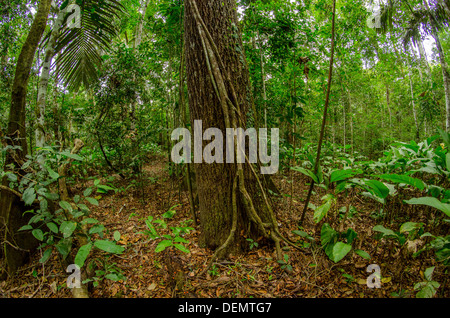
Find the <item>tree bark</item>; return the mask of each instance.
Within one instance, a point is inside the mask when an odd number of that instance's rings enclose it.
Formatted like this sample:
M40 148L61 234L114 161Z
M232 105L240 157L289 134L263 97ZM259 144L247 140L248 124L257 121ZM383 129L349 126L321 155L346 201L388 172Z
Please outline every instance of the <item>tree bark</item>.
M25 112L27 89L30 74L35 52L45 29L51 5L51 0L41 0L31 28L22 48L17 62L12 92L7 134L11 139L7 140L8 144L21 146L21 150L11 150L6 154L5 167L11 164L15 166L15 173L21 175L25 174L20 169L25 160L27 152L26 130L25 123ZM3 235L3 250L8 273L11 274L15 272L19 266L23 265L29 255L28 251L36 247L38 242L30 235L23 232L16 233L20 227L26 224L28 220L22 215L25 210L23 203L18 197L9 191L3 189L0 193L0 222L5 231ZM1 181L4 186L9 185L6 177Z
M445 123L447 132L450 132L450 77L449 68L445 58L443 49L441 45L437 31L434 27L432 35L436 43L436 47L437 49L440 62L443 79L445 102L446 118Z
M444 51L441 44L436 25L431 25L431 34L434 40L435 40L436 48L437 49L440 62L443 79L445 102L446 117L445 122L446 131L449 132L450 130L450 77L449 68L445 58ZM428 11L431 12L431 10L427 1L428 0L424 0L423 3Z
M47 97L47 90L49 81L51 65L53 57L55 53L56 40L59 34L60 28L64 19L64 11L59 11L48 42L42 67L41 75L38 90L37 107L37 126L35 131L35 135L36 147L44 147L45 141L45 130L44 125L45 113L45 109Z
M420 132L419 128L420 128L418 120L418 116L415 104L414 95L413 85L411 68L412 68L411 62L409 57L408 52L406 52L408 63L408 71L410 88L411 100L413 116L416 130L415 137L416 141L419 142L420 138Z
M191 124L194 128L194 120L202 120L203 131L207 128L214 127L220 129L225 137L225 128L246 128L246 115L252 104L252 100L249 73L244 55L236 8L236 2L232 0L222 0L200 1L190 0L185 2L185 16L184 21L185 39L186 71ZM215 256L220 257L244 251L247 245L245 238L256 239L261 236L274 240L277 248L277 257L282 257L279 247L280 239L275 236L278 231L270 205L253 167L249 164L227 163L203 163L195 163L199 204L199 216L201 228L200 244L204 246L216 250ZM223 154L226 153L224 142ZM203 141L202 148L207 144Z

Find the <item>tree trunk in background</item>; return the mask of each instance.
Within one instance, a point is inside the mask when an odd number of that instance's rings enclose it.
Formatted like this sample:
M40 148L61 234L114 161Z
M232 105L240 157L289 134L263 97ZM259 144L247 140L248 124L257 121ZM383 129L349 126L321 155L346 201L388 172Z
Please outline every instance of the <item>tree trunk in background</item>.
M449 132L450 130L450 77L449 68L445 58L444 52L439 38L438 31L437 27L435 25L431 25L431 34L434 40L435 40L436 48L438 52L438 56L440 61L443 79L444 92L445 98L445 104L446 116L445 123L446 131ZM424 0L423 3L428 11L428 12L432 12L428 4L427 0Z
M224 162L225 162L225 128L230 127L225 124L228 117L223 103L224 98L219 99L218 94L213 85L214 78L219 74L209 72L209 65L222 65L220 71L226 91L233 104L238 104L240 108L241 127L245 129L245 115L250 108L252 100L249 76L249 71L246 66L236 9L236 4L234 0L222 0L200 1L191 0L185 2L185 16L184 20L186 69L191 126L194 127L194 120L202 120L202 134L207 128L214 127L220 129L224 137ZM228 245L223 251L222 256L232 252L240 252L244 246L248 246L245 241L245 237L257 240L257 225L249 220L249 216L246 214L243 202L245 198L241 196L236 199L235 182L238 169L237 164L226 163L195 163L199 204L199 216L201 228L200 245L214 249ZM257 191L253 177L249 169L250 165L245 165L244 174L248 192L259 215L264 223L271 222L267 212L262 207L261 196ZM213 44L206 38L208 31ZM237 218L233 214L237 205ZM205 31L199 20L204 21ZM218 57L213 48L214 44L217 49ZM202 149L208 143L202 142ZM231 240L234 244L225 244ZM237 221L236 227L233 222ZM203 30L202 35L199 30Z
M445 59L444 52L439 39L436 28L433 28L433 37L436 43L436 47L437 49L442 71L445 100L446 119L445 123L447 132L450 132L450 79L449 68L447 63Z
M140 9L142 15L140 17L136 32L135 37L134 48L137 48L140 44L142 40L142 35L144 22L147 9L150 2L150 0L142 0L144 1L140 4L142 5L141 10Z
M7 134L11 139L7 140L8 144L20 145L22 150L11 150L7 153L6 158L5 165L13 164L16 168L14 172L23 174L20 168L24 162L27 151L27 147L25 121L25 112L27 89L30 74L35 52L45 29L51 5L51 0L41 0L36 15L28 35L21 50L16 66L14 81L12 89L12 93ZM18 196L4 189L0 192L0 222L5 231L2 236L3 246L2 246L8 273L14 273L19 266L23 265L29 255L25 250L29 250L37 246L37 241L28 233L23 232L17 233L17 229L26 224L28 220L22 215L25 210L23 203ZM8 181L6 176L2 181L3 185L8 186Z
M37 126L35 131L35 135L36 147L43 147L45 143L45 130L44 126L46 99L47 101L47 91L49 79L52 60L55 53L56 40L59 34L60 28L62 24L64 17L64 11L59 11L48 42L42 67L41 75L38 90L37 107Z
M427 80L431 88L432 81L431 70L427 59L425 50L423 44L422 40L418 41L417 40L417 45L420 57L420 64L422 64L423 68L424 68L427 75ZM434 95L434 91L433 89L433 93Z
M392 115L390 104L390 93L389 88L386 84L386 103L389 115L389 142L390 144L393 140L392 141L393 136Z
M420 138L420 128L418 120L418 116L415 104L414 98L414 94L412 76L411 68L412 68L411 62L407 52L405 52L407 57L408 63L408 71L410 87L411 99L412 109L413 115L416 131L416 141L419 142ZM413 52L412 49L411 52Z

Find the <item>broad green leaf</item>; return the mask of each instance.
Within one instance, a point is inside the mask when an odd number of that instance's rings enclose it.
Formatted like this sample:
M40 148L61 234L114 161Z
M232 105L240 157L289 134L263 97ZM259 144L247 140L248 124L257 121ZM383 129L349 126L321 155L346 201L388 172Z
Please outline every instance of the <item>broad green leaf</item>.
M31 188L27 188L23 193L22 198L26 206L27 205L32 205L35 199L36 199L36 195L35 190L33 187L29 187Z
M18 178L15 174L11 173L7 173L7 177L9 181L14 182L15 182L19 179Z
M125 249L124 247L118 245L111 241L105 240L98 240L94 242L94 246L106 252L111 253L118 254L122 253Z
M87 258L90 252L92 247L92 243L90 242L80 247L75 257L75 264L79 266L80 268L84 266L85 261Z
M416 294L416 298L433 298L436 293L436 289L434 285L430 282L426 282L428 283L424 283L424 285L420 285L420 283L416 284L414 287L415 290L420 289L420 291Z
M155 249L155 252L160 252L164 250L168 247L173 245L173 244L172 240L162 240L157 246Z
M377 180L365 180L365 184L369 187L372 193L382 199L385 199L389 194L389 188L381 182Z
M83 161L83 158L80 156L76 154L73 154L69 152L64 151L66 152L61 152L61 154L69 158L79 161Z
M44 198L46 197L40 197L40 203L39 201L41 212L43 212L47 211L48 207L48 203L47 199Z
M446 167L449 172L450 170L450 153L449 151L446 155Z
M79 223L84 224L93 224L98 223L98 220L97 220L93 218L86 218L84 219Z
M360 194L366 197L370 198L382 204L385 204L385 199L380 198L379 196L375 195L370 192L365 191Z
M70 213L73 211L71 204L68 202L63 200L59 202L60 207L62 208Z
M51 222L49 222L46 224L47 226L52 232L57 233L58 233L58 227L55 223Z
M366 252L362 250L358 249L359 250L355 250L355 253L365 259L370 260L371 258L371 256Z
M330 183L339 181L344 180L350 178L354 176L358 173L358 171L349 169L345 169L347 170L336 170L331 173L330 178Z
M84 190L83 195L83 196L88 197L91 195L93 190L91 189L93 188L88 188Z
M174 244L173 246L181 251L185 253L190 253L189 249L188 249L184 246L181 244Z
M425 185L422 180L412 177L404 175L392 174L384 174L379 177L382 178L382 179L396 183L404 183L415 187L419 189L419 190L423 190L425 187Z
M353 229L349 228L344 235L347 240L347 243L351 244L353 241L357 236L357 234Z
M85 212L90 212L90 210L85 204L79 203L80 204L77 204L78 207L82 212L87 213Z
M429 281L433 280L432 279L432 275L434 271L435 267L436 266L431 266L433 267L429 267L425 270L424 275L425 279Z
M34 229L33 228L31 225L27 224L28 225L25 225L18 229L18 231L22 231Z
M437 199L438 198L430 197L421 197L419 198L413 198L409 200L405 200L404 202L410 204L425 205L433 207L441 211L450 217L450 204L444 203Z
M292 231L293 233L298 235L304 238L306 238L310 240L314 241L314 239L311 235L304 231L300 230L296 230Z
M106 278L113 281L118 281L124 278L122 277L124 276L119 275L116 273L110 273L106 275L105 274L105 278Z
M45 263L50 257L52 253L52 249L50 248L49 248L45 250L42 256L39 260L39 263Z
M55 200L59 199L59 195L55 193L48 193L44 194L45 197L50 200Z
M109 186L105 185L97 185L97 193L107 194L109 190L110 191L114 191L117 190Z
M145 222L147 226L152 237L152 238L156 238L160 236L159 235L155 228L151 222L150 220L145 220Z
M43 241L44 237L44 234L42 230L40 229L35 229L32 231L32 235L37 239L40 241Z
M410 232L415 229L419 228L424 224L422 223L410 222L406 222L402 224L399 231L400 233L409 232Z
M59 174L50 168L51 167L46 166L48 172L51 179L57 179L59 178Z
M342 242L338 242L334 245L333 250L333 260L336 264L338 262L349 253L351 249L351 245Z
M63 235L64 238L66 238L70 237L75 230L77 225L78 224L72 221L65 221L61 223L60 227L60 231Z
M115 231L113 235L115 241L119 241L121 237L121 235L119 231Z
M329 199L322 205L316 208L316 209L313 216L314 221L316 224L320 222L326 215L330 209L332 205L333 200L331 199Z
M103 238L103 232L105 229L104 225L102 224L94 224L89 230L89 234L99 234L101 238L102 236Z
M98 201L94 198L90 197L86 197L85 199L90 203L97 206L99 205Z
M385 226L379 225L375 225L372 230L374 231L383 233L384 236L397 236L397 234L393 231L384 227Z
M437 129L444 142L445 146L446 144L447 149L450 149L450 133L447 132L443 130L438 127L437 128Z
M334 244L334 243L337 238L338 234L328 223L324 223L322 226L321 231L321 242L322 246L324 246L330 244Z
M319 177L312 172L311 170L307 169L306 169L302 167L296 166L298 167L291 167L292 170L300 172L304 174L314 180L315 183L319 184Z
M65 239L61 239L55 246L58 252L62 255L63 259L65 259L69 253L71 249L72 245L72 238L67 238Z
M172 209L169 210L162 215L162 217L167 218L172 218L176 213L176 211L174 210L170 210Z
M188 243L190 242L182 237L178 236L174 238L174 242L179 243Z

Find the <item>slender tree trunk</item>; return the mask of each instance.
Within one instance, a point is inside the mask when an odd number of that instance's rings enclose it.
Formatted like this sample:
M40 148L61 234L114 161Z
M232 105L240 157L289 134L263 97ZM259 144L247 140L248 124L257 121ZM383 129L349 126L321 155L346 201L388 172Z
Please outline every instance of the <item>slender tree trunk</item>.
M29 78L35 52L45 29L51 5L51 0L41 0L31 28L22 48L19 57L17 61L12 92L7 134L11 138L6 141L10 144L22 146L20 150L10 150L6 156L5 166L12 164L16 167L15 173L21 175L25 173L19 169L24 162L27 151L26 131L25 122L25 112L27 89ZM18 197L10 192L2 189L0 193L0 221L2 226L5 230L3 236L3 250L8 273L13 273L25 262L29 254L28 251L36 247L38 242L28 233L22 232L16 232L20 227L28 223L28 219L22 215L26 208ZM9 185L6 177L1 181L4 186Z
M140 10L141 14L135 35L134 48L137 48L140 44L142 40L143 27L146 13L150 0L142 0L141 6L142 4L142 6Z
M258 30L258 43L260 59L261 78L262 90L263 109L264 111L264 127L267 128L267 104L266 83L265 76L264 57L262 47L262 41Z
M445 123L447 132L450 132L450 77L449 68L445 58L443 49L441 45L439 37L435 28L433 28L433 32L432 34L435 41L441 66L444 87L445 101L446 119Z
M47 97L47 91L49 80L51 65L54 54L55 54L56 40L59 34L60 30L64 17L64 11L59 11L52 30L45 53L38 90L37 107L37 126L35 130L35 137L36 147L44 147L45 141L45 130L44 126L45 116L45 109Z
M389 88L386 84L386 103L389 115L389 143L393 142L392 141L393 132L392 119L392 114L390 104L390 93Z
M432 80L431 71L426 55L426 54L422 40L416 41L418 49L421 63L423 68L425 71L427 75L427 81L431 87Z
M405 53L407 53L408 63L408 71L410 87L411 99L412 109L413 115L416 131L415 137L417 142L420 140L420 136L419 125L416 107L415 105L414 94L413 85L411 67L411 63L408 54L408 52Z
M323 139L325 131L328 108L331 89L332 78L333 70L334 57L335 43L335 24L336 4L336 0L333 0L332 24L331 37L331 48L329 66L328 74L327 87L325 98L325 102L321 127L318 143L318 147L314 167L314 174L318 174L317 173L320 163L320 158ZM314 180L311 180L306 200L305 201L303 210L299 222L300 227L303 223L310 200L312 192L314 185Z
M347 118L346 106L344 102L343 109L343 142L344 152L346 152L346 141L347 143L346 136L346 116Z

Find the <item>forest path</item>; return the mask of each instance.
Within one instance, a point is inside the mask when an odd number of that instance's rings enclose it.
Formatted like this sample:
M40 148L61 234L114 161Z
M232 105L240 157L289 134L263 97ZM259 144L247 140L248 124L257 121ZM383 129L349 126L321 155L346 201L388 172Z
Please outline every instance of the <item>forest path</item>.
M89 290L90 297L207 297L357 297L386 297L392 288L370 289L366 286L367 266L374 262L365 260L353 253L337 264L329 260L320 245L320 228L313 224L311 212L307 215L304 230L316 240L306 248L307 253L284 247L286 263L281 266L276 260L274 247L260 242L245 255L235 256L226 261L215 263L205 276L199 276L212 256L212 251L198 246L199 227L182 237L190 243L183 244L191 253L184 253L172 247L158 253L154 251L161 239L151 240L143 231L148 230L145 221L150 215L155 219L165 219L161 216L171 208L177 213L170 219L166 219L169 229L161 230L159 234L170 234L169 227L180 227L190 219L188 193L179 189L179 181L169 177L166 158L155 157L143 168L142 187L138 181L130 188L131 181L119 179L118 175L112 183L119 190L96 196L100 204L92 208L91 217L98 219L107 229L105 239L113 240L116 230L121 234L118 243L126 248L123 254L106 256L103 252L96 250L88 257L97 264L97 269L108 269L102 274L122 275L126 279L115 281L98 276L98 286ZM7 297L71 297L71 292L65 285L67 277L63 272L56 252L45 265L39 264L40 251L32 257L31 262L22 268L15 277L0 284L1 291ZM296 198L291 209L287 195L271 196L282 234L296 242L310 243L305 239L291 232L298 229L297 223L304 204L297 198L305 198L308 185L303 175L296 175L295 184ZM290 193L290 178L279 175L273 178L282 193ZM363 238L369 235L358 229L363 249L371 253L375 244ZM353 227L363 223L369 228L368 218L361 214L354 220L350 220L348 225ZM311 202L319 206L322 193L316 193ZM292 270L289 274L280 267L291 266ZM83 191L80 184L80 189L72 188L73 192Z

